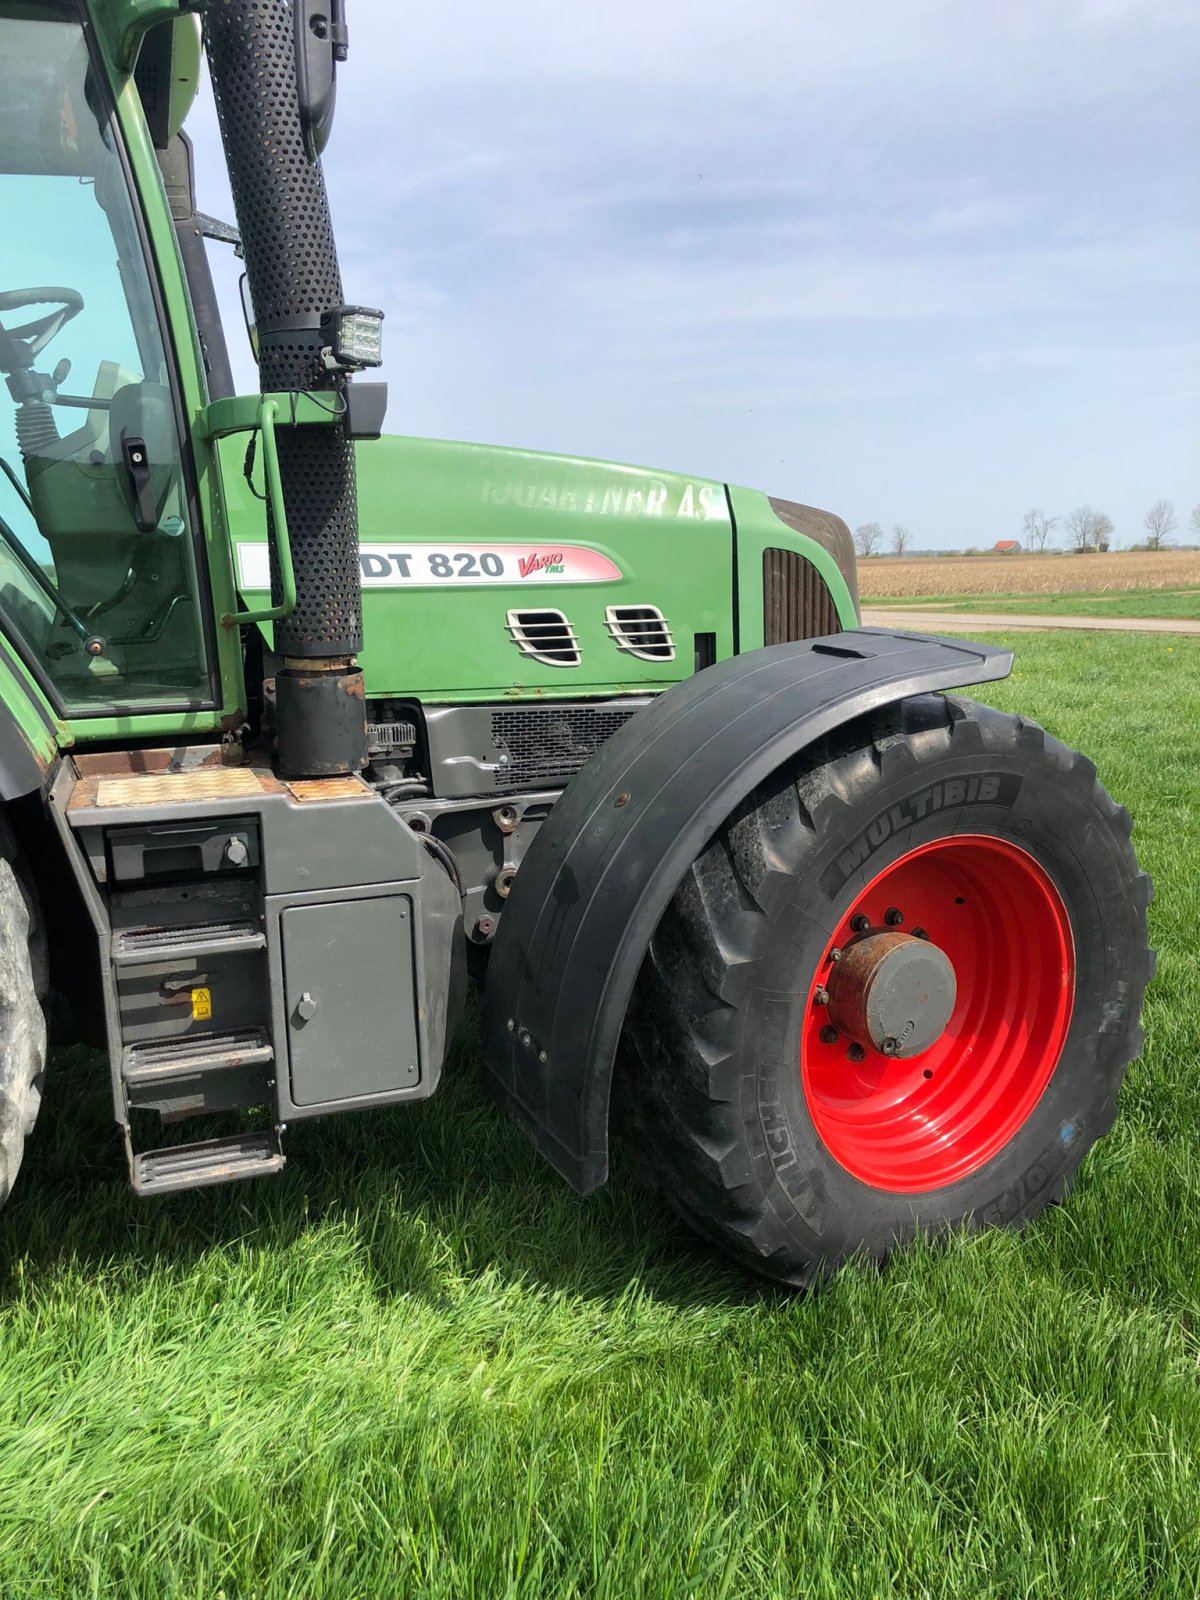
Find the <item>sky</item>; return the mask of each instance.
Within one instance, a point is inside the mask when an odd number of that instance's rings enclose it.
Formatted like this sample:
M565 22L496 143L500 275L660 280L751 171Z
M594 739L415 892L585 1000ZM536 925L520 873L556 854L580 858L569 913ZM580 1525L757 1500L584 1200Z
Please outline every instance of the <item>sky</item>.
M1061 516L1086 501L1113 518L1119 544L1135 542L1153 500L1173 500L1183 539L1200 488L1200 10L1192 0L686 0L615 0L576 7L536 0L416 7L385 0L347 0L351 44L325 164L348 301L384 308L390 431L548 449L706 475L834 510L850 523L906 524L917 547L965 547L1018 536L1027 507ZM201 207L232 218L207 86L192 119ZM240 342L241 384L255 386Z

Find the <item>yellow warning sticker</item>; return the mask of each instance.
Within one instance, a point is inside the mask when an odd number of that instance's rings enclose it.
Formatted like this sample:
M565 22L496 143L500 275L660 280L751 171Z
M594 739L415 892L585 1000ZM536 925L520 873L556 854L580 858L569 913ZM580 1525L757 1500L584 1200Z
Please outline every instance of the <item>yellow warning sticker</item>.
M210 1020L212 1016L212 1005L210 989L206 987L198 987L191 990L192 1021Z

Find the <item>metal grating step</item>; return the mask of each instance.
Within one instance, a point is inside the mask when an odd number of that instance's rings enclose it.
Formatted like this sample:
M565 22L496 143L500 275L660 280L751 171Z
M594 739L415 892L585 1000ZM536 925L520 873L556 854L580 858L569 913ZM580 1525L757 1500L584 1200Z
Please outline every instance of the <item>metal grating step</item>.
M122 1076L127 1085L141 1087L171 1084L179 1079L199 1074L266 1065L274 1060L273 1046L262 1029L248 1029L237 1032L133 1044L126 1047L122 1062Z
M183 1191L277 1173L285 1164L279 1130L275 1129L135 1154L131 1164L131 1186L139 1195L154 1195Z
M199 958L265 948L266 940L262 929L254 920L241 920L195 924L177 927L147 927L124 930L113 935L112 956L116 965L131 965L182 956Z

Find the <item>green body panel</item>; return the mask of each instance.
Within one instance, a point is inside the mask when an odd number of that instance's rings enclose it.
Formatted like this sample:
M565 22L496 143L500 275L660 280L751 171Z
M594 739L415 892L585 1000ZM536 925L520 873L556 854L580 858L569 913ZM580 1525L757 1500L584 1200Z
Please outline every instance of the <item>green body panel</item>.
M792 530L774 513L767 495L759 491L730 486L728 492L737 531L736 554L736 572L739 627L738 652L743 652L764 646L763 551L770 547L792 549L803 555L820 573L834 601L842 628L858 627L858 617L849 588L833 556L818 543Z
M49 767L59 748L71 744L70 728L57 717L37 682L17 658L6 649L0 656L0 700L7 714L39 761Z
M855 624L852 600L832 557L778 520L764 495L736 490L741 629L735 640L734 533L725 486L714 481L573 457L441 441L387 437L357 446L360 538L364 553L364 671L369 695L406 695L434 702L488 701L503 697L573 697L658 690L694 672L695 634L713 634L716 660L762 643L762 548L771 544L798 550L819 566L846 626ZM247 603L265 602L265 515L245 480L246 438L228 434L218 442L230 529L240 550L240 570L259 578L241 585ZM557 608L568 618L579 642L580 664L569 668L540 662L518 651L506 621L514 608ZM653 605L664 614L676 642L675 660L643 660L617 648L604 618L609 605ZM520 560L564 553L563 574L537 567L522 576ZM479 563L493 549L505 562L503 579L486 582ZM450 567L451 576L438 583L430 569L431 555ZM591 564L597 569L587 581L569 581Z

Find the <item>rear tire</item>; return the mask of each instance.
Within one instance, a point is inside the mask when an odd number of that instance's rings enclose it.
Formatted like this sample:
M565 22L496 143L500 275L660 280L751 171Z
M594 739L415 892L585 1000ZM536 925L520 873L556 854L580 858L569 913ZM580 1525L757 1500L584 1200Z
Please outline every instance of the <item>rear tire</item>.
M687 873L652 939L626 1026L621 1079L627 1127L643 1166L693 1228L761 1274L796 1287L856 1254L878 1260L916 1234L1028 1221L1065 1192L1088 1148L1112 1126L1117 1089L1142 1040L1138 1017L1153 963L1145 935L1151 884L1132 853L1130 816L1099 785L1092 764L1030 723L959 698L915 697L835 734L774 775L732 816ZM898 895L906 924L945 948L959 980L953 1013L937 1043L907 1059L881 1053L894 1039L855 1055L829 1020L826 984L844 945L883 923Z
M35 889L9 829L0 821L0 1205L7 1200L17 1176L28 1135L32 1132L40 1107L46 1055L46 1023L42 1003L48 988L48 970L43 927Z

